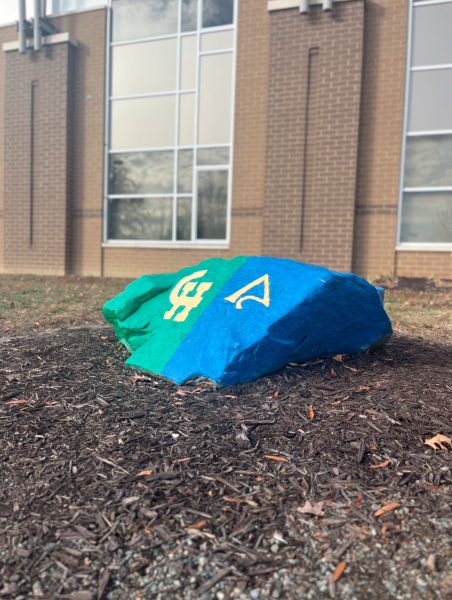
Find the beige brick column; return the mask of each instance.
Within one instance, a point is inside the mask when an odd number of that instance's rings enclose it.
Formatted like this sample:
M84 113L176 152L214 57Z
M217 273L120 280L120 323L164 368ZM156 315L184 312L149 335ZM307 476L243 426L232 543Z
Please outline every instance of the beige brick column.
M70 97L69 74L75 48L67 34L59 34L48 38L41 52L33 52L30 47L25 54L19 54L17 42L4 45L5 59L5 110L6 118L4 130L5 155L4 162L5 181L4 190L4 268L6 272L64 275L68 268L68 149L71 137Z
M333 11L323 11L320 3L313 3L308 14L300 14L298 8L283 8L300 4L274 0L268 3L271 9L271 34L267 168L264 219L264 253L322 264L335 269L349 271L352 267L353 240L363 51L364 0L335 1Z

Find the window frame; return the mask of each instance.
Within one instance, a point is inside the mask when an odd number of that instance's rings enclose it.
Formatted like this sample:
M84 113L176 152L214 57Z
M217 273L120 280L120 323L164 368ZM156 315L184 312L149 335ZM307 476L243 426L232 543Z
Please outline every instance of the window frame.
M238 17L238 0L233 0L234 20L230 25L202 28L202 0L197 0L197 31L181 31L181 8L182 0L179 1L178 33L130 40L112 41L112 0L107 0L107 22L106 47L104 161L102 247L126 247L186 249L193 248L226 249L230 247L231 233L231 213L233 180L236 84ZM111 94L112 86L112 47L172 38L177 40L177 56L176 71L177 87L169 93L176 93L176 108L175 137L173 146L146 148L132 148L111 150L110 146L111 136L111 102L136 97L150 97L158 95L165 95L170 92L163 92L115 97ZM162 150L175 150L173 192L167 196L173 196L172 240L165 241L151 240L114 240L108 238L108 200L118 196L109 192L109 159L111 154L129 152L161 151ZM230 118L230 141L226 144L212 144L198 145L200 85L200 65L203 55L232 53L232 75L231 96L232 108ZM198 171L205 168L197 164L197 149L225 147L229 148L229 163L219 168L228 170L228 188L226 226L226 236L224 240L196 239L197 209L197 191ZM196 76L195 90L181 89L180 80L182 62L181 57L182 38L196 36ZM194 125L195 137L193 145L179 144L180 96L195 92L195 108ZM182 150L193 150L194 157L193 180L193 189L191 193L181 193L177 192L178 172L178 152ZM192 240L177 240L177 208L178 198L192 197ZM202 34L223 31L232 31L232 47L213 51L201 51ZM139 197L162 197L162 194L140 194ZM126 195L129 199L132 195Z
M402 214L404 193L452 192L452 186L419 186L413 187L405 186L405 172L408 138L428 136L452 135L452 129L448 129L428 131L409 131L411 81L412 73L423 71L431 71L447 69L452 71L452 62L440 64L413 66L412 61L414 46L414 11L419 7L452 4L452 0L409 0L406 67L404 113L401 155L401 163L398 206L397 215L397 229L396 250L407 251L448 252L452 251L452 243L436 242L401 242L402 222Z

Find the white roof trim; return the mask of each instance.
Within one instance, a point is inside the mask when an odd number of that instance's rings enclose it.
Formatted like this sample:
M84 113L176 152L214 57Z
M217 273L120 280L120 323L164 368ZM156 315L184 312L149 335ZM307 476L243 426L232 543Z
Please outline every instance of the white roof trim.
M76 47L77 45L77 41L73 39L69 33L59 33L43 37L43 46L56 44L63 43L69 43ZM3 44L3 51L7 52L12 51L19 51L19 41L18 41L8 42ZM27 41L27 48L33 48L33 38L29 38Z
M272 12L272 11L288 9L295 8L300 8L300 0L268 0L268 11ZM323 4L323 0L310 0L310 6L321 5ZM334 0L334 2L345 2L351 0Z

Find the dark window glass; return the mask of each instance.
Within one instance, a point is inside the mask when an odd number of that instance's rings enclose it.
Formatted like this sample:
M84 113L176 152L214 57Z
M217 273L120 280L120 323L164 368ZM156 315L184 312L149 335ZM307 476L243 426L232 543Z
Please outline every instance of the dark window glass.
M433 192L431 193L405 193L403 198L402 215L401 241L410 243L452 243L452 193Z
M404 183L405 187L415 187L452 186L452 135L438 135L434 136L407 137L405 169L405 179Z
M129 194L164 194L173 192L174 162L174 151L158 151L154 152L115 153L110 155L109 174L109 191L110 195Z
M113 42L138 39L171 34L176 34L178 27L178 10L179 4L178 0L113 0L113 29L112 38Z
M180 150L178 154L178 193L191 193L193 186L193 150Z
M198 165L225 165L229 164L229 148L220 147L218 148L199 148L197 154L197 159Z
M234 0L203 0L203 7L202 24L203 28L206 28L233 24Z
M108 217L108 239L113 240L136 240L147 241L172 240L172 218L173 202L172 198L132 198L130 199L110 199Z
M226 240L226 223L227 207L228 185L228 171L198 171L197 238L199 239Z
M177 203L177 240L184 241L191 240L191 231L192 209L192 198L178 198Z
M182 0L181 28L183 32L189 31L193 31L197 30L197 10L198 0Z

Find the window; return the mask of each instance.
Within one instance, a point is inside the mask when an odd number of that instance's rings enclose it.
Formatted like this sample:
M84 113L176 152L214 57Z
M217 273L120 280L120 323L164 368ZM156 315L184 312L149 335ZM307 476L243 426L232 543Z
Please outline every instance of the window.
M57 14L64 13L72 11L84 10L90 8L103 6L103 5L107 4L107 0L47 0L47 10L48 14Z
M19 19L19 7L18 0L0 0L0 26L7 24L11 24ZM26 14L28 19L33 18L34 14L34 0L26 0Z
M106 189L105 242L121 244L225 244L228 240L231 179L236 0L113 0L110 16L109 114Z
M100 7L107 4L107 0L44 0L45 15L52 15L64 13L72 11L77 11L95 7ZM18 0L0 0L0 26L13 23L19 19L19 7ZM34 18L34 0L26 0L26 16L28 20Z
M403 164L401 199L398 242L401 247L419 249L426 248L439 249L452 247L452 112L450 108L452 104L452 0L411 0L411 46L409 54L408 71L407 107Z

